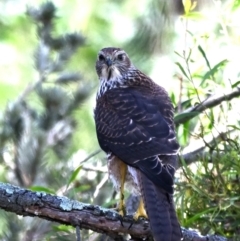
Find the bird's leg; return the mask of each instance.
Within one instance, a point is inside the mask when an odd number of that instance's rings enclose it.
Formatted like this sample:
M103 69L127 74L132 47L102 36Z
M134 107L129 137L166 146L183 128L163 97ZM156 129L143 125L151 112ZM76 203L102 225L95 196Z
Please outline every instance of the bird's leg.
M121 162L120 169L120 201L118 207L119 214L123 216L126 214L126 209L124 201L124 186L126 178L127 169L127 165L125 163Z
M143 200L141 197L138 208L135 214L134 215L134 219L136 220L140 217L148 218L146 212L143 201Z

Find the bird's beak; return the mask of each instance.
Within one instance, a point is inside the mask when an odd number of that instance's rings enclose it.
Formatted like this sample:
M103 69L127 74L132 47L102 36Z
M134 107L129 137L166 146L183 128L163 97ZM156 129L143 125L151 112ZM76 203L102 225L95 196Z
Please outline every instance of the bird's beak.
M109 58L107 58L106 61L107 66L110 67L113 63L113 61Z

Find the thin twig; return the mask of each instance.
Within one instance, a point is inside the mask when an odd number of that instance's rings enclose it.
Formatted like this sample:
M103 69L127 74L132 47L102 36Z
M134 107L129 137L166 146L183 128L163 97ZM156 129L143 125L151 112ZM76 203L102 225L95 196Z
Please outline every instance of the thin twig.
M87 161L102 151L103 150L99 149L95 151L88 156L79 163L81 164Z
M81 237L80 228L79 226L76 226L76 241L81 241Z

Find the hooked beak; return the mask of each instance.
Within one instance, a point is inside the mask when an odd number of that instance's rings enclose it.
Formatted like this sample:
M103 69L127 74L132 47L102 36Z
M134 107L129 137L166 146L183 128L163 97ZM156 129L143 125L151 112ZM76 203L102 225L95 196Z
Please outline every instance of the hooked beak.
M107 66L110 67L113 63L113 61L109 58L107 58L106 61Z

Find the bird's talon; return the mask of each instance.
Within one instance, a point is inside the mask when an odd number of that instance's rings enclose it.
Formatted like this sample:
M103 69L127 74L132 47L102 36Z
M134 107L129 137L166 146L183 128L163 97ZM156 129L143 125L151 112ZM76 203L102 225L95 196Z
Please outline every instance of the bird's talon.
M123 220L123 216L120 215L119 219L122 227L124 227Z
M133 225L134 222L132 221L129 226L128 229L129 231Z

